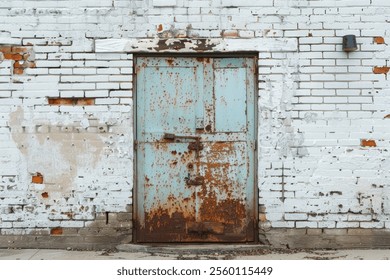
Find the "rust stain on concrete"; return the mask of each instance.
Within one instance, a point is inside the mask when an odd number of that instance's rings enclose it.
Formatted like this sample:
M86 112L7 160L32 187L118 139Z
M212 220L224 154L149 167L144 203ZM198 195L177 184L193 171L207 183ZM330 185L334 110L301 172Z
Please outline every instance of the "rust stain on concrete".
M49 105L72 105L85 106L94 105L95 103L95 98L48 98L48 101Z

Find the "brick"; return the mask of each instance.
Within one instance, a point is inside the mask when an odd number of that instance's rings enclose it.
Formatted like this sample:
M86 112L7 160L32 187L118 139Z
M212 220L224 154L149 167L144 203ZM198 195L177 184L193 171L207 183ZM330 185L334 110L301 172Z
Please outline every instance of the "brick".
M93 98L48 98L48 101L49 105L76 105L80 106L93 105L95 104L95 99Z
M119 89L120 87L121 86L117 83L113 82L114 83L97 83L96 85L96 89Z
M177 0L153 0L153 6L157 7L161 7L176 6L177 4Z
M4 53L4 59L16 60L20 60L24 58L23 57L21 54L17 53Z
M385 44L385 39L383 37L379 36L378 37L374 37L374 42L377 44Z
M298 221L300 222L296 222L296 228L316 228L318 227L318 223L317 222L307 221Z
M364 147L376 147L377 145L375 140L369 139L362 139L361 142L361 146Z
M347 235L347 229L325 229L323 230L324 234L331 235L343 235L341 236Z
M323 234L323 230L319 228L317 230L317 228L315 229L307 229L306 234L309 235L321 235Z
M107 104L119 104L119 98L96 98L96 105Z
M0 45L0 52L4 53L2 54L6 53L10 53L11 51L11 46L9 45Z
M373 73L376 74L387 74L389 72L390 68L390 67L385 66L379 67L380 66L375 66L373 69Z
M132 221L132 213L117 213L117 220L120 221Z
M239 37L239 33L238 30L226 30L222 31L222 36L226 38L235 38Z
M13 45L20 45L22 42L22 40L17 38L10 38L4 37L0 37L0 45L6 44Z
M305 213L286 213L284 216L285 220L307 220L308 218L307 214Z
M43 177L41 173L36 173L36 175L32 176L32 183L37 184L43 184Z
M63 233L63 229L58 227L59 228L52 228L50 231L50 235L62 235Z

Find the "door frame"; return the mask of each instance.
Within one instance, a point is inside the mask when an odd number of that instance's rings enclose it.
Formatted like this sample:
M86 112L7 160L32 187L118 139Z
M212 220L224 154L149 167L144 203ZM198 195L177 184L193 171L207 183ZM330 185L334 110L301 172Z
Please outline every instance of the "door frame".
M253 58L254 62L254 110L254 127L255 143L253 169L253 201L254 208L253 211L253 223L254 241L249 243L257 243L259 240L259 197L258 174L257 170L258 166L258 83L259 79L258 74L258 68L259 52L255 52L251 52L201 53L175 53L171 52L157 53L147 53L139 52L133 54L133 82L132 80L133 88L133 150L133 178L132 201L132 219L133 223L132 232L132 243L144 243L138 241L137 230L139 226L138 225L137 216L139 187L137 181L138 160L137 157L137 94L137 75L136 71L137 59L143 57L182 57L205 58L243 58L248 57Z

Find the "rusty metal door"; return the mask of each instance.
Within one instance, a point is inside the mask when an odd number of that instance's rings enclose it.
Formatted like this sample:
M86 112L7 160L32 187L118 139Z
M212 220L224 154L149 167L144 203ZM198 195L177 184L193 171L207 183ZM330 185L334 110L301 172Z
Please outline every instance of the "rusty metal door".
M135 232L136 242L241 242L254 241L256 220L254 184L255 122L255 67L256 61L254 57L228 58L193 57L136 57L136 136L137 178Z

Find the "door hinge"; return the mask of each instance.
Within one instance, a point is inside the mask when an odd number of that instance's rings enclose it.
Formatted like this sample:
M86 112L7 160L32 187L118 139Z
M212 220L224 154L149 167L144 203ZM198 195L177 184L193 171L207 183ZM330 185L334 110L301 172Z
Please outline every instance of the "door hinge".
M136 140L134 140L133 146L135 151L136 150L138 149L138 141Z

